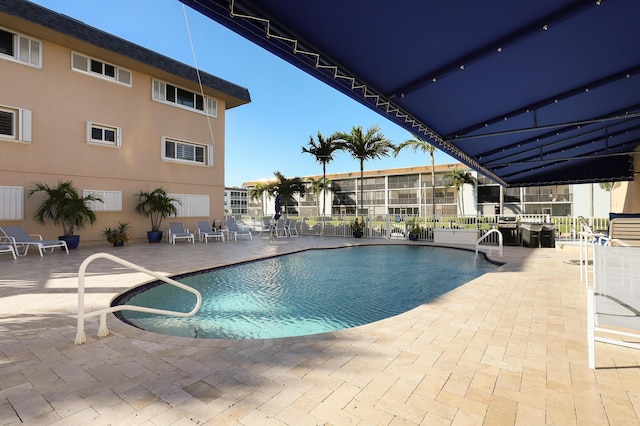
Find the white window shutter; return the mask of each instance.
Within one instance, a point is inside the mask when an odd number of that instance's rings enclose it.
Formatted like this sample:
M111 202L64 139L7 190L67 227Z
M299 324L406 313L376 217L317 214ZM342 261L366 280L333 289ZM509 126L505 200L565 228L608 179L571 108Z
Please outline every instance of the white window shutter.
M20 122L19 126L20 130L19 140L26 142L32 142L32 111L27 109L20 109Z
M208 163L207 163L209 167L213 167L214 155L214 149L213 145L207 145L208 161Z

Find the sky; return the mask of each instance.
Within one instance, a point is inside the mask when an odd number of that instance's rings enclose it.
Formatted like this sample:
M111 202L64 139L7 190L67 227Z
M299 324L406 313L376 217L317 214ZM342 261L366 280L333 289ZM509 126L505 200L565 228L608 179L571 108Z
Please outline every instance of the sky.
M33 0L33 2L144 47L157 52L248 89L252 99L251 103L227 110L225 140L225 187L241 186L244 182L271 179L275 170L290 178L322 174L322 168L312 155L301 153L301 147L307 145L310 135L317 139L317 133L327 136L336 131L349 131L354 126L368 127L376 125L387 138L397 144L413 137L409 132L293 66L176 0ZM400 167L430 165L429 155L406 150L396 157L366 161L364 170L376 170ZM346 152L337 152L334 161L327 165L327 173L359 172L359 163ZM436 164L453 163L458 161L437 150L435 156Z

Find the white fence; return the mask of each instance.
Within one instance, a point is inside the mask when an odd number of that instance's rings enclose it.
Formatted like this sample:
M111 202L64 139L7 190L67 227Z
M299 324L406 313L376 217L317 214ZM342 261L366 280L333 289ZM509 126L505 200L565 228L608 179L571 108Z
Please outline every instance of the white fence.
M405 215L338 215L322 217L301 217L292 215L288 217L297 220L297 230L300 235L334 236L339 237L352 236L352 226L356 217L363 226L363 238L393 238L404 239L408 238L410 226L415 223L420 229L419 240L434 241L434 229L460 229L477 230L479 238L492 229L500 229L500 216L479 216L467 217L451 216L425 217ZM528 223L553 225L553 240L578 240L581 228L580 222L577 217L552 217L548 215L519 215L513 216L520 225ZM263 217L242 217L236 219L241 220L244 225L256 231L260 231L263 226ZM593 218L588 220L594 229L608 229L608 218ZM486 244L498 244L498 235L494 233L485 240Z

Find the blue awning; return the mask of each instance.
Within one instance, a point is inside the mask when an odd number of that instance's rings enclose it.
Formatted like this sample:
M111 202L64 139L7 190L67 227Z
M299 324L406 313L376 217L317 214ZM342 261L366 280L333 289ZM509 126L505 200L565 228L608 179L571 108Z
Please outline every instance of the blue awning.
M268 50L389 119L477 171L507 186L518 186L625 180L633 179L633 151L640 141L640 0L537 0L533 2L515 2L511 0L453 0L449 1L409 0L394 3L387 0L324 0L320 1L242 0L180 0L186 4Z

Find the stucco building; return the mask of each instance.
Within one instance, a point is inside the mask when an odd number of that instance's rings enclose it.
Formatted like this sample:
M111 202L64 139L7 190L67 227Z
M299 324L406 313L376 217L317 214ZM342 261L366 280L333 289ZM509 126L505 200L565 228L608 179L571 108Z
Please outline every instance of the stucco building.
M0 223L21 224L30 232L40 233L50 238L61 234L53 224L39 225L31 219L41 197L27 197L30 185L36 181L54 185L60 180L70 180L83 193L95 193L105 201L92 205L98 216L98 223L79 232L84 240L98 240L102 229L119 220L127 220L133 227L135 237L143 237L150 226L147 219L135 214L135 193L161 186L181 201L178 218L187 222L224 217L224 182L225 114L227 110L250 102L249 90L244 88L196 69L167 57L27 1L5 0L0 3L0 74L2 80L0 94Z

